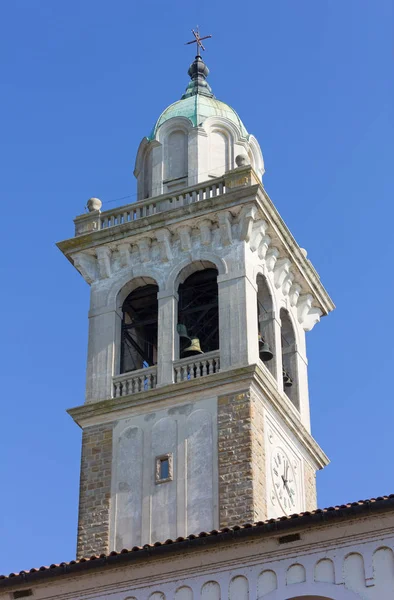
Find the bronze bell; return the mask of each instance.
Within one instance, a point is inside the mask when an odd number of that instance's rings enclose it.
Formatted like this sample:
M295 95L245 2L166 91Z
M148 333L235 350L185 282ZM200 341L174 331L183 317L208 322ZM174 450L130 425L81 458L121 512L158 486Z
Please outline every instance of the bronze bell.
M283 376L283 381L284 387L291 387L293 383L291 376L289 375L285 369L282 370Z
M191 339L191 343L188 347L184 349L182 353L184 358L185 357L190 357L199 354L203 354L203 351L201 350L199 338L195 337Z
M274 356L270 348L268 343L262 338L260 334L259 334L258 338L259 344L259 356L262 361L265 362L272 360L273 356Z
M177 331L179 335L181 343L190 345L191 343L191 339L187 332L187 328L184 324L178 323L177 326Z

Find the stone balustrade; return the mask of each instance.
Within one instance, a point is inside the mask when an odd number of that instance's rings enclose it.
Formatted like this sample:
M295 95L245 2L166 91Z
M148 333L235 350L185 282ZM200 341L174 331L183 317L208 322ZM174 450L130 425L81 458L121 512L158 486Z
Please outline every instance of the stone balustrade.
M174 362L174 373L175 383L195 379L221 371L220 370L220 355L218 350L199 355L181 359Z
M128 223L160 213L195 203L210 198L214 198L226 192L225 178L217 178L182 190L182 193L176 194L166 194L154 198L150 198L110 210L105 211L95 210L89 213L78 216L75 220L75 236L110 228Z
M117 398L123 396L130 395L136 393L150 390L156 388L157 382L157 366L149 367L114 376L113 381L113 397Z

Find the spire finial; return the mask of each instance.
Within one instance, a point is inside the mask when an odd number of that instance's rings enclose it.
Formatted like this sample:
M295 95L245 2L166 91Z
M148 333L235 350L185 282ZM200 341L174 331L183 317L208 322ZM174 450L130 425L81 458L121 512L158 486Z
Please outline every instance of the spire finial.
M212 91L206 79L209 73L209 69L204 62L201 56L200 50L206 50L201 41L213 37L209 35L201 37L197 26L196 30L191 29L195 39L185 44L186 45L197 43L197 54L193 62L188 69L188 73L191 79L187 88L182 97L184 99L194 95L201 94L209 97L213 97Z
M212 35L208 35L203 37L201 37L199 32L199 28L197 25L196 30L192 29L192 33L193 33L195 39L184 44L187 45L196 43L197 47L197 56L200 56L200 49L204 50L205 52L205 48L203 44L202 45L202 40L204 40L212 37Z

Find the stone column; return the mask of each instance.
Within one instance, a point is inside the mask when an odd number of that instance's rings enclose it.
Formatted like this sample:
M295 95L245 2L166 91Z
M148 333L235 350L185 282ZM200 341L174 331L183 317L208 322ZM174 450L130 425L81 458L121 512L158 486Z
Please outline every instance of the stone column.
M91 402L112 397L112 379L114 372L115 348L117 337L117 322L120 318L116 311L105 308L91 310L89 314L89 328L87 369L86 392L86 402Z
M174 373L173 364L176 354L176 347L177 337L176 333L178 298L178 294L164 290L158 293L158 352L157 375L157 386L169 384L174 382Z
M243 365L254 364L258 363L258 331L257 308L257 288L245 274L227 274L218 276L219 302L219 314L221 370Z

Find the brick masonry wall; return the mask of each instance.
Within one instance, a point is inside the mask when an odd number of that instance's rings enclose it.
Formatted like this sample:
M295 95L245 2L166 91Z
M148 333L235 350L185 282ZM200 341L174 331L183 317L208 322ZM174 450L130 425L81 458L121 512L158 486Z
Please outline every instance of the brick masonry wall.
M316 478L316 473L313 467L306 462L304 464L304 469L305 501L305 505L306 511L311 511L317 509L317 501Z
M109 531L111 484L112 450L112 424L87 427L83 432L80 483L79 514L77 550L77 557L87 557L94 554L109 553Z
M251 397L250 391L218 397L218 455L219 477L219 514L220 528L234 524L250 522L264 518L266 513L265 500L265 473L263 425L262 408L257 398Z

